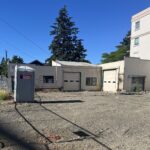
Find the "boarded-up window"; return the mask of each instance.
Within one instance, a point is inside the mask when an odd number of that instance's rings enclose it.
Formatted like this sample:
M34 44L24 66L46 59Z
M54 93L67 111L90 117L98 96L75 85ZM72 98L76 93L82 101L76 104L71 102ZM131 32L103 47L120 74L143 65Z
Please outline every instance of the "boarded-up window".
M86 85L89 86L96 86L97 84L97 78L95 77L87 77L86 80Z
M54 76L43 76L43 83L54 83Z
M131 90L135 92L143 91L144 90L145 78L146 77L132 77L132 85Z

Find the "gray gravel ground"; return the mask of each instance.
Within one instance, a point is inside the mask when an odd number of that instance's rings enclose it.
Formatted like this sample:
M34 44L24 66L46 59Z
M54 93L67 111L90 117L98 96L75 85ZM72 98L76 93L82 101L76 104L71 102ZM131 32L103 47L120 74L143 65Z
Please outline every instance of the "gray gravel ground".
M37 92L35 99L39 102L33 103L15 104L11 102L5 102L0 104L0 147L5 147L0 149L7 150L20 150L24 149L49 150L106 150L150 150L150 94L138 95L128 95L106 94L98 92L51 92L47 93L41 92ZM73 132L81 131L87 134L86 136L79 136Z

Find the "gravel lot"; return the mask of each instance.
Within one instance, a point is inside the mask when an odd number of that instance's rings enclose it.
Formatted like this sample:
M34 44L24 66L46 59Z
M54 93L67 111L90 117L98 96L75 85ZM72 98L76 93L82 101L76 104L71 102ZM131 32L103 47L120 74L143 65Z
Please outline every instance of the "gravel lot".
M5 102L0 104L0 145L0 149L7 150L25 149L48 150L107 150L150 150L150 94L138 95L128 95L106 94L98 92L51 92L47 93L41 92L36 93L36 103L15 104L11 102Z

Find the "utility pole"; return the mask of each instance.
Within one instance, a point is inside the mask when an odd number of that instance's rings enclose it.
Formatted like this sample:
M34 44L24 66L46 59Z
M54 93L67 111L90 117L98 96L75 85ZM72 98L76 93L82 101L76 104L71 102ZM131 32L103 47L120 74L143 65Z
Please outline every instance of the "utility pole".
M6 64L6 71L7 69L6 73L6 77L8 77L8 61L9 63L8 59L8 55L7 50L5 50L5 54Z
M7 50L5 50L5 55L6 63L8 59Z

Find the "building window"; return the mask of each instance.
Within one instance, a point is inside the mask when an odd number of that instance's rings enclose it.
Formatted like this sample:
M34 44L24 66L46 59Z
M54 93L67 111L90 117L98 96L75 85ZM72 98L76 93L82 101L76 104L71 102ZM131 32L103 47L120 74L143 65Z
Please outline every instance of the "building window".
M132 77L132 80L131 91L136 92L144 91L145 79L145 77Z
M43 76L43 83L54 83L54 76Z
M97 78L95 77L87 77L86 80L86 85L89 86L96 86L97 84Z
M139 45L139 37L138 37L134 39L134 44L135 46Z
M135 24L135 31L139 30L140 28L140 21L137 21Z

